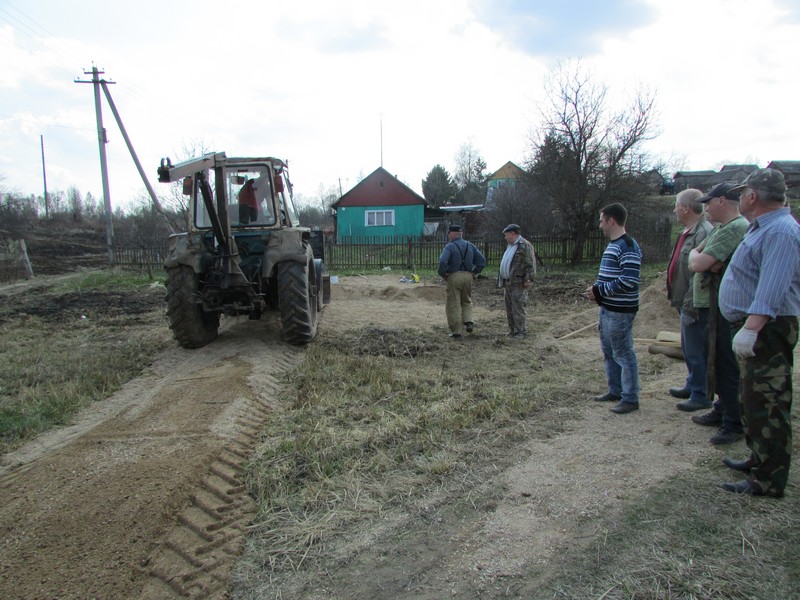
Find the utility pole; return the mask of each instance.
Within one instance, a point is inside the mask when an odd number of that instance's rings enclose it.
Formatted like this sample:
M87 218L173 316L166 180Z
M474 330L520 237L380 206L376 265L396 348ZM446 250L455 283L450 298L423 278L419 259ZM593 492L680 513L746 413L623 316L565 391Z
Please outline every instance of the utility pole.
M104 201L104 209L106 221L106 233L109 264L115 264L113 244L114 237L108 173L106 151L105 145L107 141L106 131L103 125L100 92L100 84L115 83L102 80L98 77L105 71L99 71L96 66L93 66L91 71L84 71L85 75L92 75L92 81L75 80L76 83L93 83L100 159Z
M171 233L175 232L153 188L148 179L140 162L125 128L115 104L111 96L105 81L101 81L102 88L110 108L128 148L129 152L150 196L155 208L164 218Z
M40 134L41 149L42 159L43 181L44 191L45 213L46 219L50 218L49 217L49 202L47 188L46 176L45 155L44 150L43 135Z

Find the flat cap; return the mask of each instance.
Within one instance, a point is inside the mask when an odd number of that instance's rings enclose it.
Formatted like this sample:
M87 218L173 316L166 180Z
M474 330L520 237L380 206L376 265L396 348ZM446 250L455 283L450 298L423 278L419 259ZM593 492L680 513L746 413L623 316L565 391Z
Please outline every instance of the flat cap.
M742 183L731 190L739 192L743 189L747 187L767 192L774 195L782 195L786 193L786 186L783 174L779 171L774 169L764 168L752 172Z
M456 225L450 225L448 229L448 232L460 232L462 231L462 227L460 225L454 224Z
M503 233L513 232L518 233L522 230L518 224L513 224L513 223L508 225L503 229Z

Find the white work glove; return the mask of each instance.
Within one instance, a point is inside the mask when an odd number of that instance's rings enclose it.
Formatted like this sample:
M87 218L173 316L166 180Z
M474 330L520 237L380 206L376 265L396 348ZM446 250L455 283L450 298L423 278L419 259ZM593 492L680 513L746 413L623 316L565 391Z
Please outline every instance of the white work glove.
M754 348L758 335L756 331L742 327L736 334L733 339L733 350L737 357L743 359L755 356Z

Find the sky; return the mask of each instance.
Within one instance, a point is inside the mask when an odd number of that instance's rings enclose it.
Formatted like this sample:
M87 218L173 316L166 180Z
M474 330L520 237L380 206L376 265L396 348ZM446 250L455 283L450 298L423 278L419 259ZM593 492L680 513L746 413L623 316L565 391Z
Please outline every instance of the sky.
M580 60L595 82L608 87L610 108L621 107L642 89L655 94L658 135L644 147L650 156L676 170L717 169L726 163L764 165L773 160L800 160L800 119L796 117L800 87L800 0L351 0L239 1L222 3L199 0L116 2L93 0L0 0L0 190L43 195L43 151L48 192L76 189L103 198L93 85L77 81L90 81L93 65L101 71L139 160L157 193L157 167L164 156L175 162L199 151L224 151L230 156L274 156L287 159L295 193L308 203L327 190L346 192L381 165L421 195L421 182L437 163L453 174L459 149L469 143L484 158L489 173L512 161L524 167L547 105L546 84L559 61ZM128 207L147 194L110 109L101 92L112 206Z

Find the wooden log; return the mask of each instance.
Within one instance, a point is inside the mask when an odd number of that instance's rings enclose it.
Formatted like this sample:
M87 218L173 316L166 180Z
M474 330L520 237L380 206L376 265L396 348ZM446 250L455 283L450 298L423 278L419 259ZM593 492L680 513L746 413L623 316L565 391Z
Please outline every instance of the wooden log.
M660 342L667 342L676 343L680 346L681 337L679 332L661 331L657 333L656 339Z
M669 357L684 360L684 357L682 351L679 347L657 343L658 344L651 344L648 348L648 352L652 354L662 354Z

